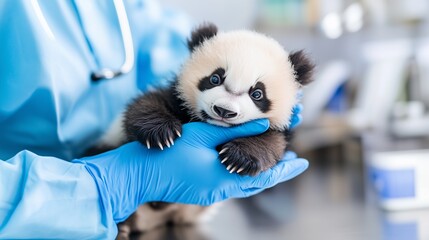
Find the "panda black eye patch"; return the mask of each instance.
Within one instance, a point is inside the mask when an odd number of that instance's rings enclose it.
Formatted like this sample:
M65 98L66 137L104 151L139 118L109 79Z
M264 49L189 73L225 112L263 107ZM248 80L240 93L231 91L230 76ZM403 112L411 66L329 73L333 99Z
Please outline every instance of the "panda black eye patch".
M225 78L225 69L221 68L219 68L217 69L209 75L201 79L198 85L199 90L202 91L208 90L212 88L216 87L220 85L224 82Z
M262 82L257 82L254 87L252 87L249 91L249 95L256 106L264 113L269 111L271 106L271 102L267 97L265 86Z

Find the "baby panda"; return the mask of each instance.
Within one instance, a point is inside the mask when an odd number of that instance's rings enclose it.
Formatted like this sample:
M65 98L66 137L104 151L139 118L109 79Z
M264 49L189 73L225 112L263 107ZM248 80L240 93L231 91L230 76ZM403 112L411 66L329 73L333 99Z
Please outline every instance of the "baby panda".
M129 140L137 140L149 148L163 148L172 146L175 138L181 136L182 124L193 121L202 121L221 126L231 126L241 124L255 119L266 118L270 119L270 130L261 135L253 137L238 139L220 146L220 158L229 171L245 175L254 175L275 165L284 153L287 145L288 127L292 108L296 102L296 96L299 88L310 82L313 65L302 51L289 54L274 40L256 32L248 31L234 31L222 33L218 33L216 26L211 24L207 24L200 27L193 32L188 44L191 53L190 57L185 63L176 80L170 87L147 93L136 99L129 106L125 114L124 126Z
M188 42L190 57L183 65L174 82L168 87L149 92L135 99L128 107L124 116L124 129L130 141L136 140L148 148L164 149L173 145L176 138L181 136L182 124L194 121L201 121L227 127L241 124L255 119L266 118L270 120L270 129L261 135L233 140L218 147L220 160L229 172L253 176L275 165L282 157L288 144L289 131L288 127L298 90L310 82L314 66L302 50L290 54L275 40L259 33L245 30L225 32L218 32L216 25L207 23L194 30ZM192 223L204 207L174 204L156 202L143 205L121 226L125 232L144 230L169 222L176 224L185 223Z

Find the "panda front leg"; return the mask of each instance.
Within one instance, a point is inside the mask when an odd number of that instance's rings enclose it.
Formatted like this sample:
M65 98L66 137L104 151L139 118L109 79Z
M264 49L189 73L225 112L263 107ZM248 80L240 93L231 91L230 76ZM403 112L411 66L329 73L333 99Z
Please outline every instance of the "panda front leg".
M283 133L278 131L270 130L258 136L236 139L220 146L219 156L221 161L231 173L236 172L241 175L249 175L253 176L257 175L262 171L266 170L274 166L282 157L286 148L287 142Z
M161 89L156 91L147 93L135 99L128 107L125 113L124 126L127 136L130 141L136 140L148 148L159 148L162 150L166 147L170 147L173 145L176 138L181 136L182 128L182 124L178 116L174 113L172 104L175 100L175 97L171 89Z

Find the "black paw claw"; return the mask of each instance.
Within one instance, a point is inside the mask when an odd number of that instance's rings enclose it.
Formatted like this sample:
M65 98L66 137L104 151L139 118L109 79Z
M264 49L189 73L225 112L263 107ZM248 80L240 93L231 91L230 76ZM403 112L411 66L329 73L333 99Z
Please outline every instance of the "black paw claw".
M253 176L258 174L262 169L260 162L249 154L243 149L238 145L233 142L229 142L222 146L219 154L221 161L221 163L225 165L227 170L231 173L235 172L241 175L249 175Z
M155 127L153 123L151 126L141 126L140 129L138 136L137 134L137 139L140 143L144 145L149 149L154 148L158 148L162 150L167 147L169 148L174 145L174 141L176 138L181 136L181 126L180 122L171 121L173 122L165 122L156 124Z

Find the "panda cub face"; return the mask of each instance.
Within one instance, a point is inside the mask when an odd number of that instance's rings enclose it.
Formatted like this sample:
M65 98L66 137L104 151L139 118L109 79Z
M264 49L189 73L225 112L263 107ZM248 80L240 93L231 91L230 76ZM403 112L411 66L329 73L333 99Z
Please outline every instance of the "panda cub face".
M195 108L199 118L213 124L225 126L235 125L255 119L268 117L267 114L271 107L271 102L268 97L265 85L262 81L261 77L258 77L253 74L239 74L232 72L233 67L229 68L221 66L199 81L198 88L199 92L195 99L196 103ZM236 75L251 79L249 82L245 81L240 81L240 77Z
M268 118L272 129L283 130L288 126L292 108L295 103L298 89L309 81L309 74L313 68L312 64L307 60L302 52L292 55L285 51L278 42L264 35L250 31L235 31L218 34L215 25L206 25L193 32L192 37L188 44L191 51L191 55L178 77L178 92L180 97L193 116L203 121L222 126L228 126L235 125L261 118Z

